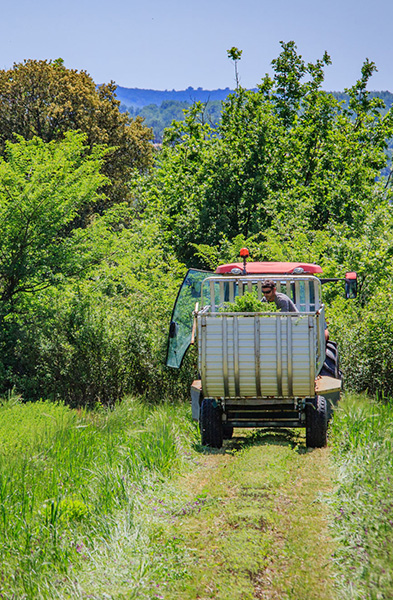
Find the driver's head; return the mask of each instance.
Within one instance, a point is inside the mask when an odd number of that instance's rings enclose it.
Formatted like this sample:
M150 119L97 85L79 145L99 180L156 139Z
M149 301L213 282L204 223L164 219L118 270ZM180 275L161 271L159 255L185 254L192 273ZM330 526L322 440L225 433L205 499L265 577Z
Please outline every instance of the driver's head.
M274 297L276 290L276 285L275 281L271 280L267 279L269 280L264 280L262 284L262 292L268 301L270 301Z

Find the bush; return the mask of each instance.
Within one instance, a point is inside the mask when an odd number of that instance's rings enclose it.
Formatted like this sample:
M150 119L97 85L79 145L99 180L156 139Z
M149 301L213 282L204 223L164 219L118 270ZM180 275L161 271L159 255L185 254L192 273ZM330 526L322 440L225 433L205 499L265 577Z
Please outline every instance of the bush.
M36 310L34 319L19 325L15 322L11 323L12 338L17 340L9 352L3 372L2 387L15 387L22 395L25 400L37 400L41 398L65 401L70 407L92 406L98 402L105 405L112 405L128 393L141 394L154 401L164 398L178 400L187 397L193 374L194 357L190 356L179 374L164 367L166 336L166 323L162 315L157 315L157 320L149 319L134 307L120 303L118 299L83 295L76 295L69 298L58 299L53 304L45 303Z
M339 343L341 367L344 374L344 382L346 389L358 392L367 391L371 394L378 394L382 396L393 396L393 297L391 291L377 291L365 307L355 302L348 302L337 300L328 312L330 337Z
M110 405L128 393L141 394L154 401L164 398L177 400L188 397L195 359L190 355L180 373L167 369L164 365L168 327L173 304L184 269L168 251L164 252L156 225L132 220L133 211L124 205L110 211L90 228L91 235L83 235L82 246L92 263L73 278L58 277L50 287L21 295L12 312L6 313L0 305L0 393L5 394L13 388L27 400L47 399L64 400L69 406L85 406L100 403ZM98 245L103 253L97 262L93 250Z

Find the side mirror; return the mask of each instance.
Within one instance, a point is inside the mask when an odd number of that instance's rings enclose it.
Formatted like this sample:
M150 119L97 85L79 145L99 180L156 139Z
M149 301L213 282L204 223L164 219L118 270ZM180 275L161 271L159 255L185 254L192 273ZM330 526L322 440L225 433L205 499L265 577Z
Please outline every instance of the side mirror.
M355 272L348 272L345 276L345 291L346 299L353 299L357 297L357 273Z
M178 325L175 321L171 321L169 329L169 338L175 338L177 334L178 330Z

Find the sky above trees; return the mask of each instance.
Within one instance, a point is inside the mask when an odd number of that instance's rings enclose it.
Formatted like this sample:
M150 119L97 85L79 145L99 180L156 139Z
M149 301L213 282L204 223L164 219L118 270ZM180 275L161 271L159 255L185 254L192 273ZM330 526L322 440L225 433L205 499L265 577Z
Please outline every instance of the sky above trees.
M248 88L255 87L266 72L271 72L270 62L279 53L280 41L294 40L305 61L313 61L322 56L325 50L331 55L332 65L326 70L325 89L339 91L350 86L358 78L363 61L368 58L376 63L379 71L373 76L370 89L393 91L393 46L390 42L393 16L393 3L388 0L376 0L372 3L361 0L300 0L295 3L291 0L275 3L264 0L244 0L240 3L234 0L200 0L196 3L182 0L111 0L71 0L61 3L44 0L34 3L29 0L20 0L17 11L11 3L4 3L0 25L0 69L6 69L25 59L50 59L63 58L66 67L86 70L98 84L114 80L119 85L127 87L182 90L190 86L208 89L231 87L235 86L233 65L227 56L227 49L236 46L244 51L239 66L240 84Z

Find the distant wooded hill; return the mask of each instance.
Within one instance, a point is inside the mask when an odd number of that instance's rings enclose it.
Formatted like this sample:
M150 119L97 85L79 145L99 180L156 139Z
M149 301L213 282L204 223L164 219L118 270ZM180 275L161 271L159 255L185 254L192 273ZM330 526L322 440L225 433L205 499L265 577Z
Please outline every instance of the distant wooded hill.
M190 105L197 101L207 102L208 101L222 101L233 91L229 88L212 90L205 90L201 88L196 89L189 87L185 90L178 91L174 90L170 91L166 90L165 91L133 88L127 88L118 86L116 90L116 95L119 101L126 106L136 108L140 108L150 104L161 105L162 102L169 101L186 102Z
M215 124L220 118L222 101L233 91L229 88L212 90L205 90L201 88L195 89L191 87L181 91L155 90L122 87L118 86L116 90L116 95L121 104L120 108L123 112L128 111L132 117L139 115L143 117L147 126L152 128L155 136L155 142L159 143L162 141L164 129L169 126L173 120L181 120L185 117L183 111L197 101L206 102L206 118ZM371 96L380 97L385 103L387 110L393 105L393 93L388 91L371 91ZM335 97L345 103L348 99L348 95L343 92L331 92Z

